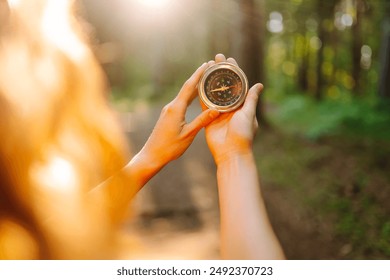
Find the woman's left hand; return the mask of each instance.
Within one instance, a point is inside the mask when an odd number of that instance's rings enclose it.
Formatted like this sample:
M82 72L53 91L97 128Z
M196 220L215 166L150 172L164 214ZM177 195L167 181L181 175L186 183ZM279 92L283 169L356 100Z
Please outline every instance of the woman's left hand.
M154 129L141 152L161 167L181 156L186 150L192 142L199 131L219 116L219 112L214 110L205 110L192 121L187 123L185 119L185 115L188 107L197 95L197 85L208 64L204 62L184 84L176 98L164 107Z

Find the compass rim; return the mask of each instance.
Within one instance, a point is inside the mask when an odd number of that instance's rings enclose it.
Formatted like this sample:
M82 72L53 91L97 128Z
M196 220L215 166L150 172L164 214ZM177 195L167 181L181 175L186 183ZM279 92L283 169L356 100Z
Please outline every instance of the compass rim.
M246 76L242 69L236 65L228 62L221 62L213 65L207 68L204 73L198 85L198 89L199 95L204 104L209 108L217 110L221 112L229 112L235 110L240 107L243 103L246 97L248 90L248 81ZM233 72L238 76L242 83L242 92L239 97L234 103L227 105L218 105L212 102L208 97L204 89L207 78L214 72L221 69L227 69Z

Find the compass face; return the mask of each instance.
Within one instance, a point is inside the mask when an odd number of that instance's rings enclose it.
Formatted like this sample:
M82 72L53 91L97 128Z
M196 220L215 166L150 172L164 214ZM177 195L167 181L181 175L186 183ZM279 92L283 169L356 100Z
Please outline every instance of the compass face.
M218 63L208 68L201 79L198 87L200 96L203 102L210 108L212 108L222 112L226 112L234 110L240 106L245 99L248 87L248 84L246 76L240 68L233 64L224 62L225 63Z

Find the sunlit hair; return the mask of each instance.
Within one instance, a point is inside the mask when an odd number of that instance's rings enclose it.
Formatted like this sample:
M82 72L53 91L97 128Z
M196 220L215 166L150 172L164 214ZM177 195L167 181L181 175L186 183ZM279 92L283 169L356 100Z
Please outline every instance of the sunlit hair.
M0 185L0 258L23 259L43 258L50 259L110 258L112 251L113 221L104 196L98 194L91 196L89 191L124 166L127 153L125 142L114 116L107 104L105 78L87 43L81 28L73 13L73 0L0 0Z

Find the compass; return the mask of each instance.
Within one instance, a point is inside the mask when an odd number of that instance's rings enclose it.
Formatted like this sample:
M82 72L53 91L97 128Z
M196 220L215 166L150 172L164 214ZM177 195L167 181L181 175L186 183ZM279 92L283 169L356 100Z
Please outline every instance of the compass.
M244 102L248 89L248 81L246 76L240 68L234 64L226 62L221 62L213 65L206 69L199 83L198 87L199 95L204 104L211 109L215 109L221 112L227 112L235 110Z

